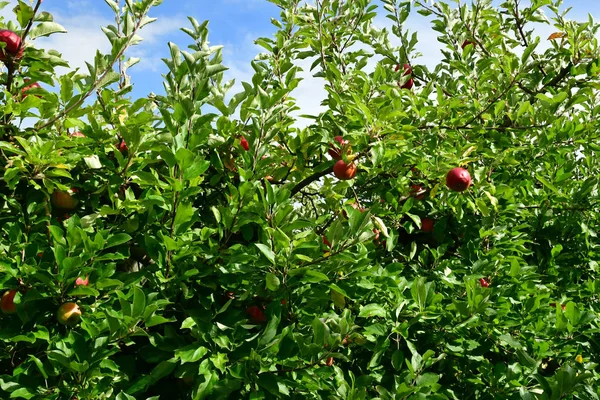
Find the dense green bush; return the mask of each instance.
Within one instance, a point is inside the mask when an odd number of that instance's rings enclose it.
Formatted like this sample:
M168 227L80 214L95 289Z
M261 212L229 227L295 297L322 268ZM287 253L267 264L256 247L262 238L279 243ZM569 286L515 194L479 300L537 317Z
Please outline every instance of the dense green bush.
M351 399L596 399L600 397L598 269L600 111L598 23L566 20L558 0L534 0L526 7L513 0L494 6L487 0L470 3L385 0L382 8L366 0L318 0L310 6L298 0L270 0L282 9L275 36L256 40L266 50L251 63L255 73L239 94L228 93L234 82L224 82L221 47L208 45L208 25L190 18L191 27L183 29L195 42L185 52L171 42L164 94L132 100L128 69L138 61L124 56L160 0L105 1L115 12L117 23L103 29L113 46L111 54L98 54L86 71L75 70L59 77L54 68L68 66L58 53L37 49L34 38L64 31L35 1L32 7L21 1L15 9L17 22L3 25L26 39L23 54L4 46L0 101L0 286L5 293L0 324L0 397L32 399L236 399L240 398ZM294 90L300 83L301 64L326 85L325 111L299 129ZM416 34L405 29L406 17L416 12L429 17L443 47L443 60L432 70L419 63ZM466 167L474 181L466 191L454 192L445 185L446 173L456 167ZM336 179L330 154L358 167L354 180ZM552 24L557 32L547 39L535 36L533 23ZM391 29L375 29L375 18L391 19ZM68 316L56 313L67 302Z

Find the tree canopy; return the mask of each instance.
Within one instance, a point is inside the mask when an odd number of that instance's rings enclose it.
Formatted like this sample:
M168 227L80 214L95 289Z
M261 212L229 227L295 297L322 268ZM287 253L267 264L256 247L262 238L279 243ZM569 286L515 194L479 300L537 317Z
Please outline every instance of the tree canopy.
M57 67L70 67L58 52L37 48L35 38L65 31L37 0L14 7L15 22L1 21L0 130L0 286L3 290L0 321L0 388L9 398L40 399L486 399L599 399L600 393L598 296L600 135L598 127L600 71L596 21L571 21L560 0L505 1L498 5L490 0L459 1L269 0L281 9L274 35L255 40L265 50L252 61L254 76L235 94L233 81L225 81L222 47L209 44L209 24L192 19L184 29L194 43L184 49L171 42L163 93L134 99L129 71L139 60L128 56L127 49L138 44L159 0L105 0L115 13L115 24L102 28L113 48L109 54L98 53L87 69L57 75ZM415 47L420 37L405 25L414 12L427 17L443 48L443 58L433 69L422 64ZM327 96L318 115L305 116L293 97L304 69L323 81ZM556 31L548 38L537 36L540 23Z

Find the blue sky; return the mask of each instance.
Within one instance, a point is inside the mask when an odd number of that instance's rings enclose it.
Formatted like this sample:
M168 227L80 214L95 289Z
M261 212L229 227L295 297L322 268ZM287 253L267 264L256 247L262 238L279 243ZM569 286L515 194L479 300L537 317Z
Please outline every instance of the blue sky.
M146 96L149 92L162 93L162 74L167 71L160 59L169 55L167 42L172 41L182 48L187 46L189 39L178 29L189 26L188 14L200 21L209 20L210 40L213 45L224 44L224 64L231 69L225 73L227 79L236 78L238 88L241 80L250 81L252 73L249 63L260 50L253 42L258 36L272 36L275 29L270 22L270 17L279 18L279 9L267 0L164 0L162 4L154 9L150 16L158 17L158 21L150 25L141 32L144 42L128 54L141 58L142 62L131 69L134 86L134 97ZM101 26L113 23L112 12L103 0L45 0L42 8L52 13L57 21L68 29L68 34L58 34L35 42L37 46L56 49L75 67L85 68L85 62L92 59L96 50L109 51L108 41L100 29ZM409 29L418 31L420 41L418 48L423 52L424 58L415 61L429 65L435 64L439 57L439 43L425 18L416 14L408 23ZM316 113L319 109L319 99L325 97L322 82L305 73L305 79L294 95L305 113ZM600 20L600 0L565 0L564 7L574 7L569 15L571 19L585 20L588 12ZM543 37L554 31L552 27L547 27L538 34ZM382 11L377 23L386 24ZM9 15L12 3L1 15ZM17 0L10 0L15 5Z

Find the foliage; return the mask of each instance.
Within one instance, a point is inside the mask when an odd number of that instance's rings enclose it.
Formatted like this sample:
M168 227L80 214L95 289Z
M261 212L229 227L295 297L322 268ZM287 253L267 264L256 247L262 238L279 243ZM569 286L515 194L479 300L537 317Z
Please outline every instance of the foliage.
M86 71L73 70L59 77L54 69L69 66L56 52L36 49L34 38L64 31L35 1L34 8L19 0L15 22L3 24L27 39L22 59L8 59L2 74L0 164L0 287L18 290L15 313L0 318L0 389L13 399L304 398L351 399L596 399L600 396L598 251L599 52L595 38L600 24L567 20L557 0L533 0L527 8L512 0L493 7L490 0L462 3L386 0L381 8L367 0L320 0L308 5L298 0L270 0L282 9L275 36L256 40L266 50L251 63L255 73L239 93L228 95L235 82L224 82L221 47L208 45L208 24L190 18L190 28L183 28L194 43L185 50L170 42L164 93L133 100L127 69L139 61L125 56L160 0L105 1L115 11L115 24L103 29L112 44L111 54L98 54ZM304 64L326 85L325 110L300 129L293 92ZM417 35L404 27L408 16L416 12L428 16L444 48L442 61L432 70L418 63ZM337 135L349 142L338 154L359 167L355 180L336 180L332 174L334 161L326 154ZM458 166L469 169L474 185L460 194L445 187L445 173ZM64 326L57 321L57 309L67 302L77 303L83 316ZM534 23L553 25L558 32L548 39L535 36ZM64 191L76 197L78 204L58 203L53 196ZM433 232L421 231L421 220L434 219ZM384 15L392 22L391 29L377 29ZM44 87L21 90L30 80ZM395 67L408 63L413 73ZM413 89L401 89L412 78Z

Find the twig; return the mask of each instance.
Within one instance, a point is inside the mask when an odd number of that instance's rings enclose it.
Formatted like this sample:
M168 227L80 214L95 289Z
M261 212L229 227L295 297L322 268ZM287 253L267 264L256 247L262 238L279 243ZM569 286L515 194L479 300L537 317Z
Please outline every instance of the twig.
M324 176L329 174L333 172L333 165L323 171L317 172L316 172L299 182L291 191L291 195L292 197L302 190L305 187Z

